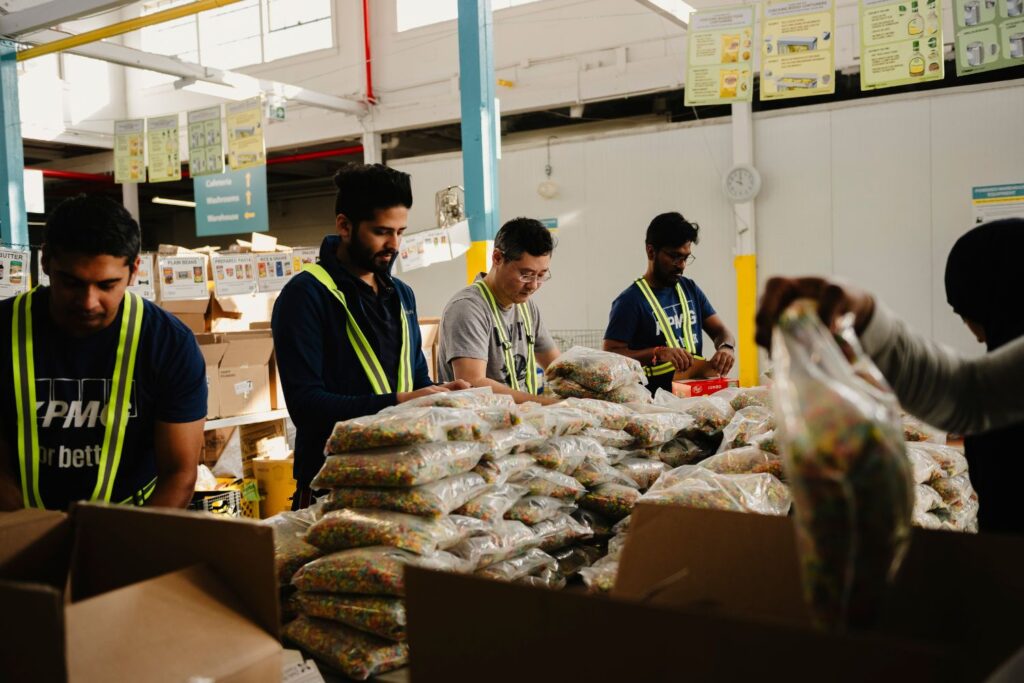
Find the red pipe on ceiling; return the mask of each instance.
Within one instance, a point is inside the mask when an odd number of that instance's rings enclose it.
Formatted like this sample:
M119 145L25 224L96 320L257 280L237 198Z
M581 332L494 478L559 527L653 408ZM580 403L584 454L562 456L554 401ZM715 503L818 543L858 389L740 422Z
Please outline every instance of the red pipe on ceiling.
M303 161L336 156L341 156L361 153L365 150L361 144L350 146L310 152L267 158L266 163L269 165Z
M365 60L366 82L366 99L369 104L376 104L376 98L373 90L372 77L372 65L369 16L368 0L362 0L363 16L364 42Z
M28 170L41 170L44 177L48 177L71 180L78 180L114 184L114 175L86 173L53 169L25 169Z

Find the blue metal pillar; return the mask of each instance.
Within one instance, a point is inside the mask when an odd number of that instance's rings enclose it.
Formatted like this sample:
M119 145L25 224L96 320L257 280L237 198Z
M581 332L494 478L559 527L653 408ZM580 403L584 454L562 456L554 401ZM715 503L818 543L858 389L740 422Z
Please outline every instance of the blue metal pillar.
M24 191L24 160L20 121L17 66L15 45L9 41L0 39L0 239L4 244L24 246L29 244Z
M499 227L499 206L497 152L498 147L495 96L495 80L493 50L493 24L490 0L458 0L458 26L461 104L461 126L464 184L472 245L467 255L467 281L471 282L477 273L486 271L489 263L490 247Z

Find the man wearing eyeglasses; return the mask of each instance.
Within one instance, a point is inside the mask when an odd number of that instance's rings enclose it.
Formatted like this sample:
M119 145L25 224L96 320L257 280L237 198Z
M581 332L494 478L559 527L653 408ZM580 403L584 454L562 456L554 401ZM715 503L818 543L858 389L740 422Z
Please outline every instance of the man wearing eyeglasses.
M495 238L491 270L485 275L481 273L473 284L458 292L444 308L440 326L439 359L439 379L444 382L464 380L476 387L491 387L495 393L510 394L519 403L530 401L550 403L558 399L538 394L538 368L545 368L558 357L559 351L542 320L539 309L531 297L551 276L550 265L554 242L549 230L537 220L517 217L502 226Z
M646 236L647 272L623 291L613 303L603 345L604 349L641 361L648 376L648 387L653 395L659 387L671 391L673 377L678 372L689 372L701 376L709 372L724 376L733 368L735 353L735 339L698 285L691 279L683 276L686 267L695 260L691 250L698 241L699 225L687 221L678 211L657 215L649 225ZM702 332L707 332L715 344L715 353L700 367L704 359Z

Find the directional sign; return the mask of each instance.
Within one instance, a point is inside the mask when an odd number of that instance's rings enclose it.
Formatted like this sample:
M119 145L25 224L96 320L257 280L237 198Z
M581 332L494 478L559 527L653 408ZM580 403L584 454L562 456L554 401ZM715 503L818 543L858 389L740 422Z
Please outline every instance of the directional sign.
M250 168L194 178L196 229L197 236L207 236L269 231L266 184L266 166L257 166Z

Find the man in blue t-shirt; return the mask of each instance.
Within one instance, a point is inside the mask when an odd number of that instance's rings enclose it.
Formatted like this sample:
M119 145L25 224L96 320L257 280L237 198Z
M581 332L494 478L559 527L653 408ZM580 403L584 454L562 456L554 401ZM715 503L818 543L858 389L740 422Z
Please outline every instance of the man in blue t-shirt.
M80 195L60 203L48 219L41 259L51 284L0 302L0 334L9 341L0 357L0 511L32 506L63 510L77 500L94 500L150 506L185 507L193 495L207 407L205 363L192 332L171 314L127 291L138 267L141 234L137 223L122 206L105 197Z
M613 303L603 345L604 349L641 361L648 376L648 387L653 394L659 387L670 391L674 375L681 372L728 374L734 363L735 339L695 281L682 276L686 266L694 261L692 248L698 241L699 225L687 221L678 211L657 215L649 225L646 235L647 272L621 293ZM703 367L695 366L695 356L703 356L702 332L707 332L715 344L715 352ZM665 325L671 328L669 338L665 333Z

